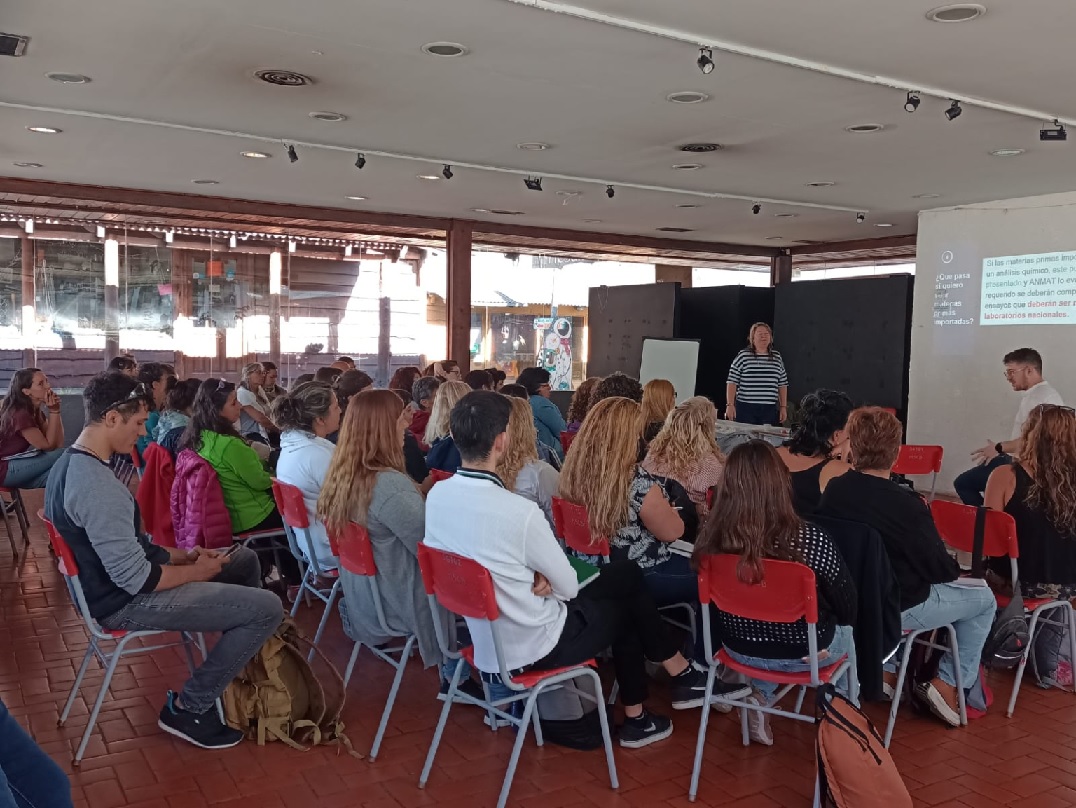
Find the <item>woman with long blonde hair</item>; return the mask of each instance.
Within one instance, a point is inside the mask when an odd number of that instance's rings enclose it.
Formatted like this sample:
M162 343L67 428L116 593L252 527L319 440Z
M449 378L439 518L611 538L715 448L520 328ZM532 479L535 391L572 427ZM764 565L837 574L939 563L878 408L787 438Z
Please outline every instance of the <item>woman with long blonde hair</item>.
M642 408L644 425L643 442L648 446L661 429L668 415L676 406L676 393L674 387L670 381L663 379L653 379L643 386Z
M602 400L591 410L573 443L560 476L559 497L587 508L592 536L608 538L612 560L633 560L641 567L649 589L659 606L698 600L697 583L687 558L671 553L669 545L684 535L685 525L679 514L670 504L659 481L637 465L638 442L643 426L641 407L630 399L615 397Z
M661 430L650 444L648 452L642 466L649 473L675 480L683 486L698 511L700 520L705 517L707 510L707 492L720 483L725 459L715 440L717 413L714 404L706 397L693 397L676 407L668 416Z
M339 439L317 503L317 516L330 535L341 536L351 521L367 529L372 547L383 611L388 625L395 630L416 634L423 663L428 666L443 663L417 562L417 546L425 534L425 503L414 482L404 472L403 439L411 418L401 398L390 390L368 390L356 394L350 401L342 420ZM352 574L341 566L340 577L344 599L342 614L345 631L353 640L376 645L388 640L380 634L373 593L368 577Z
M429 469L436 469L454 474L461 463L461 458L450 433L450 416L453 408L471 389L468 384L458 381L446 381L438 387L424 437L424 442L430 447L427 456L427 465Z
M552 498L557 492L560 474L549 464L540 459L537 451L536 430L533 413L527 400L510 397L511 411L507 430L508 446L497 466L497 473L507 489L537 504L545 514L551 528L555 529L552 511Z

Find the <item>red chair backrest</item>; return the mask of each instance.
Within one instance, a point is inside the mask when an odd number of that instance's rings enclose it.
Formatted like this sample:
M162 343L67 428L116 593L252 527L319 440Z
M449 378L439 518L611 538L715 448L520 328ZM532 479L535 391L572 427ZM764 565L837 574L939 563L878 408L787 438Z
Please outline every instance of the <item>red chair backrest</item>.
M714 501L716 496L716 486L712 486L707 489L706 493L706 497L705 501L707 510L712 510Z
M454 476L452 472L449 472L438 469L430 469L430 475L433 479L433 485L441 481L446 480Z
M902 445L893 472L904 475L923 475L941 472L944 451L942 446L934 445Z
M337 536L333 532L329 532L329 537L331 550L339 559L342 567L353 574L365 576L377 576L377 568L375 563L369 534L366 528L354 522L349 522L341 535Z
M437 600L446 610L464 617L493 621L500 617L491 575L488 570L475 561L452 553L431 548L423 542L418 544L418 560L422 577L427 594L436 596Z
M51 522L45 516L43 510L39 510L38 515L45 526L53 550L62 563L63 567L63 573L68 576L75 576L79 575L79 569L73 553L69 546Z
M593 538L589 526L589 517L585 507L553 496L552 501L554 523L558 533L569 548L583 554L609 556L610 552L608 539L603 537Z
M562 431L560 434L560 442L565 455L568 451L578 432Z
M757 584L744 583L738 578L739 555L722 554L701 557L698 575L700 599L702 603L712 603L724 612L745 618L774 623L792 623L804 617L809 624L818 622L818 607L815 574L809 567L798 563L765 559L762 563L764 575L762 582Z
M930 506L935 525L945 544L958 550L969 553L973 553L977 509L973 506L938 500L934 500ZM1009 556L1014 559L1019 557L1015 519L1010 515L1001 511L988 510L986 514L983 555L989 557Z
M896 408L886 407L879 407L884 411L889 413L896 417L898 416L898 412Z
M272 489L275 502L285 524L292 528L306 529L310 527L309 515L307 510L302 492L298 487L272 478Z

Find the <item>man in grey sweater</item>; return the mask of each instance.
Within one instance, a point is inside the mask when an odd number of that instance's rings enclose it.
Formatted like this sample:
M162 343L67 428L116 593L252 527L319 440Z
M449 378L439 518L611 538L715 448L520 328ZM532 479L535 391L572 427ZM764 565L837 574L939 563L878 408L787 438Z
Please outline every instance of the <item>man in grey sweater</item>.
M47 481L44 512L71 549L78 566L79 578L91 616L106 630L127 631L152 629L168 631L221 632L221 638L178 695L169 690L158 724L163 730L202 748L225 748L240 743L244 734L223 724L214 708L215 700L279 625L284 614L277 596L260 589L259 563L254 553L243 547L227 553L196 548L190 552L154 545L142 532L138 507L129 490L114 475L107 464L111 455L128 455L145 429L150 395L144 384L118 371L95 375L83 392L86 425L73 445L57 460Z

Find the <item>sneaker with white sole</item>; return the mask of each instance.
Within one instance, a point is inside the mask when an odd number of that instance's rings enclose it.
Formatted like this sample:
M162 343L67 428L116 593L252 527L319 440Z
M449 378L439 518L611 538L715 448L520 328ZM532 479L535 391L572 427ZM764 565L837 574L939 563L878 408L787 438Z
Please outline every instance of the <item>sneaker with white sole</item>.
M706 700L706 687L708 679L708 670L695 662L691 662L683 672L672 678L670 693L673 709L682 710L700 707ZM712 695L735 701L750 695L751 687L744 683L727 682L716 676L712 690Z
M168 691L166 705L162 708L157 725L166 732L203 749L220 749L229 748L238 744L244 739L244 733L228 726L222 722L215 706L202 715L178 707L176 695L173 691Z
M748 710L748 733L751 741L772 747L774 741L768 713L757 710ZM746 699L746 703L761 707L763 703L756 695L752 695Z
M640 748L667 738L672 734L673 728L671 720L667 717L648 712L644 709L641 715L635 718L626 718L619 731L619 744L626 748Z
M960 713L952 707L932 682L925 682L916 687L916 693L924 702L933 714L952 727L961 727Z

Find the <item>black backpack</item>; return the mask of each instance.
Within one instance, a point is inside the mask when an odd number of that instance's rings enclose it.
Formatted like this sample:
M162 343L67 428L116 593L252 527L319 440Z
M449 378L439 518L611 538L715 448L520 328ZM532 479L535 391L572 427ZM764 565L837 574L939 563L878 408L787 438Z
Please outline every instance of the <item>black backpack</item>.
M1012 583L1013 593L1010 601L996 616L984 646L981 658L982 665L991 669L1008 669L1016 667L1022 658L1031 639L1019 582L1015 579ZM977 577L983 577L983 550L987 509L979 506L976 516L973 544L972 574Z

